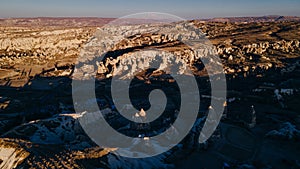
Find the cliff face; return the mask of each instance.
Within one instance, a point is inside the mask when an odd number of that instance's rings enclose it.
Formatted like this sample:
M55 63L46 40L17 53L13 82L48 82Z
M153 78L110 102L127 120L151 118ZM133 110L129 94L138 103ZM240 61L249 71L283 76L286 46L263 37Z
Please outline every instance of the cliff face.
M222 119L222 125L205 145L198 145L195 140L202 118L198 118L192 133L183 142L184 150L179 146L171 153L148 160L136 161L118 157L110 153L114 149L105 149L95 145L80 127L73 107L71 85L75 64L86 63L86 72L97 74L96 93L100 95L96 102L107 114L108 119L113 122L118 130L129 133L134 129L118 116L113 104L107 93L109 79L113 76L122 76L126 79L135 75L134 83L138 87L136 91L137 95L132 97L134 103L144 99L137 94L145 92L153 86L164 86L158 82L174 84L174 79L170 78L165 72L152 70L143 71L152 62L161 59L157 67L166 68L168 63L177 59L186 63L196 76L199 81L206 80L208 65L203 65L203 59L210 59L211 51L203 48L197 56L186 44L177 40L178 37L155 33L151 34L137 32L134 36L119 40L114 46L106 46L109 50L103 60L95 60L95 53L77 60L84 48L96 41L94 34L100 29L83 21L79 26L63 26L67 21L51 25L41 26L34 21L22 22L17 24L15 20L0 21L0 136L0 168L17 166L21 167L44 168L51 167L60 168L117 168L124 165L128 168L138 167L144 164L154 167L169 168L177 162L180 167L180 160L189 155L192 150L186 147L198 146L200 150L209 149L217 155L212 155L217 164L227 160L256 163L251 159L257 158L258 168L266 167L270 164L275 165L282 157L282 153L288 157L288 164L296 166L299 153L294 151L294 142L288 142L287 149L283 152L274 148L278 143L276 139L288 137L280 133L287 128L291 131L292 139L299 140L299 107L300 61L299 57L300 23L292 21L278 22L222 22L191 21L187 23L195 26L202 31L212 44L215 52L219 55L227 78L228 94L226 101L226 113ZM214 109L206 103L211 99L205 88L201 93L201 97L204 107L201 111L202 115L209 109ZM177 100L173 99L168 105L168 113L173 114L178 105ZM114 27L108 30L113 36L122 33L122 28ZM163 57L156 57L156 53L151 51L153 48L166 51ZM174 85L169 88L162 88L168 93L174 94L179 89ZM247 145L237 146L240 141L230 135L239 135ZM167 118L156 123L158 128L172 120ZM246 158L232 155L233 151L243 154L248 154ZM137 54L143 50L148 50L149 57ZM284 121L289 121L291 127L280 127ZM182 67L179 72L184 75L186 67ZM85 107L90 107L90 100L87 99ZM267 158L271 152L276 158ZM285 164L279 163L280 167L284 168ZM21 27L25 25L38 25L27 27ZM132 26L132 33L137 30ZM141 102L142 107L148 103ZM267 139L276 138L273 142ZM190 38L196 34L188 34ZM141 71L134 75L135 70ZM181 25L174 23L173 27ZM149 129L144 126L137 126L143 128Z

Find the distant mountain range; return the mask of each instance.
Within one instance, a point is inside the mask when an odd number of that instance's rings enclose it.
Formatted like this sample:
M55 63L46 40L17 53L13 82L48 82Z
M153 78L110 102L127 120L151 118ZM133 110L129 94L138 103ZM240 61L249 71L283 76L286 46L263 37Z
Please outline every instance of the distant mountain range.
M79 27L90 26L94 27L97 26L101 26L115 19L116 18L107 18L87 17L38 17L36 18L4 18L0 19L0 25L15 26L54 26L71 27L76 26L74 27L81 26Z
M270 15L268 16L249 17L227 17L221 18L203 19L199 19L204 21L221 22L266 22L283 21L300 21L300 17L296 16L286 16L272 15Z
M109 18L87 17L38 17L36 18L4 18L0 19L0 25L5 26L61 26L65 27L80 26L80 27L85 26L101 26L117 18ZM212 22L262 22L291 21L295 21L299 22L300 21L300 17L296 16L288 16L270 15L270 16L248 17L226 17L222 18L202 19L195 19L199 21Z

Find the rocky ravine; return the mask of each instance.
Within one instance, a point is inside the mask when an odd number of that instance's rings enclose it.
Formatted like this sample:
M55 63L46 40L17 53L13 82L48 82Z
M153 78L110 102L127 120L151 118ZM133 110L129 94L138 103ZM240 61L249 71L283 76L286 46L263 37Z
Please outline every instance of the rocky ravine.
M203 114L210 108L205 101L196 124L192 131L182 143L169 152L147 161L147 159L138 161L129 159L121 158L110 153L114 149L104 149L94 144L83 131L78 122L72 105L71 90L71 79L77 57L84 44L89 40L96 30L96 27L75 28L55 26L49 27L26 27L1 26L0 43L0 92L0 131L1 137L0 168L14 167L33 168L136 168L148 166L150 168L182 168L191 163L190 168L201 165L206 168L219 168L225 163L235 168L249 167L256 168L282 168L299 167L299 156L298 148L300 122L299 109L299 90L300 79L299 38L300 23L291 21L279 22L246 23L190 21L204 32L215 47L222 61L227 78L228 94L225 114L219 127L214 136L205 145L198 145L194 140L202 123ZM206 74L200 58L193 58L186 46L176 40L155 34L144 34L131 37L122 41L112 49L110 57L97 62L97 75L99 82L96 86L96 92L100 95L97 101L101 108L107 112L108 119L117 124L116 128L120 131L129 132L138 126L126 128L127 124L117 115L107 94L108 80L116 66L135 61L126 59L135 51L154 47L170 51L186 60L201 83ZM161 83L174 83L167 75L168 82L163 81L166 77L163 72L147 71L136 76L136 84L146 83L151 90L151 86L157 86ZM169 114L173 114L178 101L174 99L168 106ZM200 165L198 160L208 156L215 160L202 161ZM204 88L201 98L205 100L209 98ZM138 91L136 96L133 101L140 102ZM130 69L141 69L138 63ZM171 92L172 88L163 88L167 92ZM85 107L90 104L88 99ZM280 149L277 145L284 145ZM116 53L119 49L122 53ZM146 126L139 126L145 129Z

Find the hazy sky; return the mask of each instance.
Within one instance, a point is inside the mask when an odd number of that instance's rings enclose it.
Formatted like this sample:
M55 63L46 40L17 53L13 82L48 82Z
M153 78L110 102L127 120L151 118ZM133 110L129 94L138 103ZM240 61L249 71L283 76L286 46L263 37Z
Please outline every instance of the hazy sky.
M300 16L300 0L213 0L208 0L204 1L200 0L107 0L103 1L99 0L0 0L0 18L11 17L29 17L50 16L54 17L63 16L71 17L72 16L84 16L107 17L118 17L134 13L143 12L164 12L176 15L187 19L196 18L226 17L229 16L251 16L274 15L285 15Z

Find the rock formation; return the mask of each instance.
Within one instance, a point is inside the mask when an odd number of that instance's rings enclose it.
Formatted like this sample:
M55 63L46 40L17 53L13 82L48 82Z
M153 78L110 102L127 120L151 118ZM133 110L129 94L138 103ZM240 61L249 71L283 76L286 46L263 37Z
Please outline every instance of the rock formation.
M102 28L82 20L75 27L70 23L67 27L65 19L53 25L30 19L26 23L17 19L0 20L0 168L12 168L16 166L20 168L116 168L120 167L137 168L146 165L153 168L169 168L181 166L189 167L187 156L201 161L203 153L213 159L215 165L224 166L224 163L242 168L261 168L269 166L283 168L297 165L298 152L293 150L300 145L292 141L299 139L299 91L300 81L299 38L300 26L299 22L289 21L279 22L285 18L276 17L274 22L252 22L252 17L246 22L189 21L185 23L173 23L172 27L185 25L196 26L195 31L200 29L209 40L220 57L227 78L228 94L226 101L226 115L212 137L206 143L199 145L197 141L208 109L212 109L209 101L219 99L210 96L207 70L212 68L203 64L203 59L210 61L211 50L201 49L199 58L184 44L177 40L179 37L155 33L140 33L136 27L143 31L153 27L142 25L128 26L133 36L117 40L115 45L105 47L108 51L103 60L97 60L95 53L80 53L86 44L91 45L97 40L94 34ZM92 142L79 125L73 106L71 86L75 64L86 63L82 68L83 76L90 74L96 75L95 85L97 97L96 101L107 121L120 132L148 140L152 138L146 133L156 133L165 128L171 127L180 107L176 95L179 91L174 79L164 71L156 70L143 70L150 63L160 58L161 63L157 67L166 68L169 61L182 60L193 72L199 85L201 103L198 117L189 135L169 152L150 160L130 160L109 153L115 149L99 147ZM171 99L166 106L166 111L160 120L154 122L153 125L129 124L120 115L108 93L110 89L109 83L112 76L121 76L125 78L135 76L131 86L136 87L132 97L132 101L140 111L138 115L143 117L149 106L148 98L142 95L153 89L162 89ZM159 57L148 58L134 53L154 48L162 49L169 53ZM107 29L113 36L122 33L123 28L117 26ZM94 100L86 97L86 102L81 109L89 108ZM284 150L275 148L284 141ZM180 67L179 72L184 74L186 67ZM35 26L40 22L45 26ZM86 57L77 59L81 55L86 55ZM192 32L188 37L195 37ZM137 69L140 74L133 74ZM173 128L174 134L179 129ZM272 126L281 126L279 129ZM90 61L96 61L92 65ZM274 157L270 158L271 153Z

